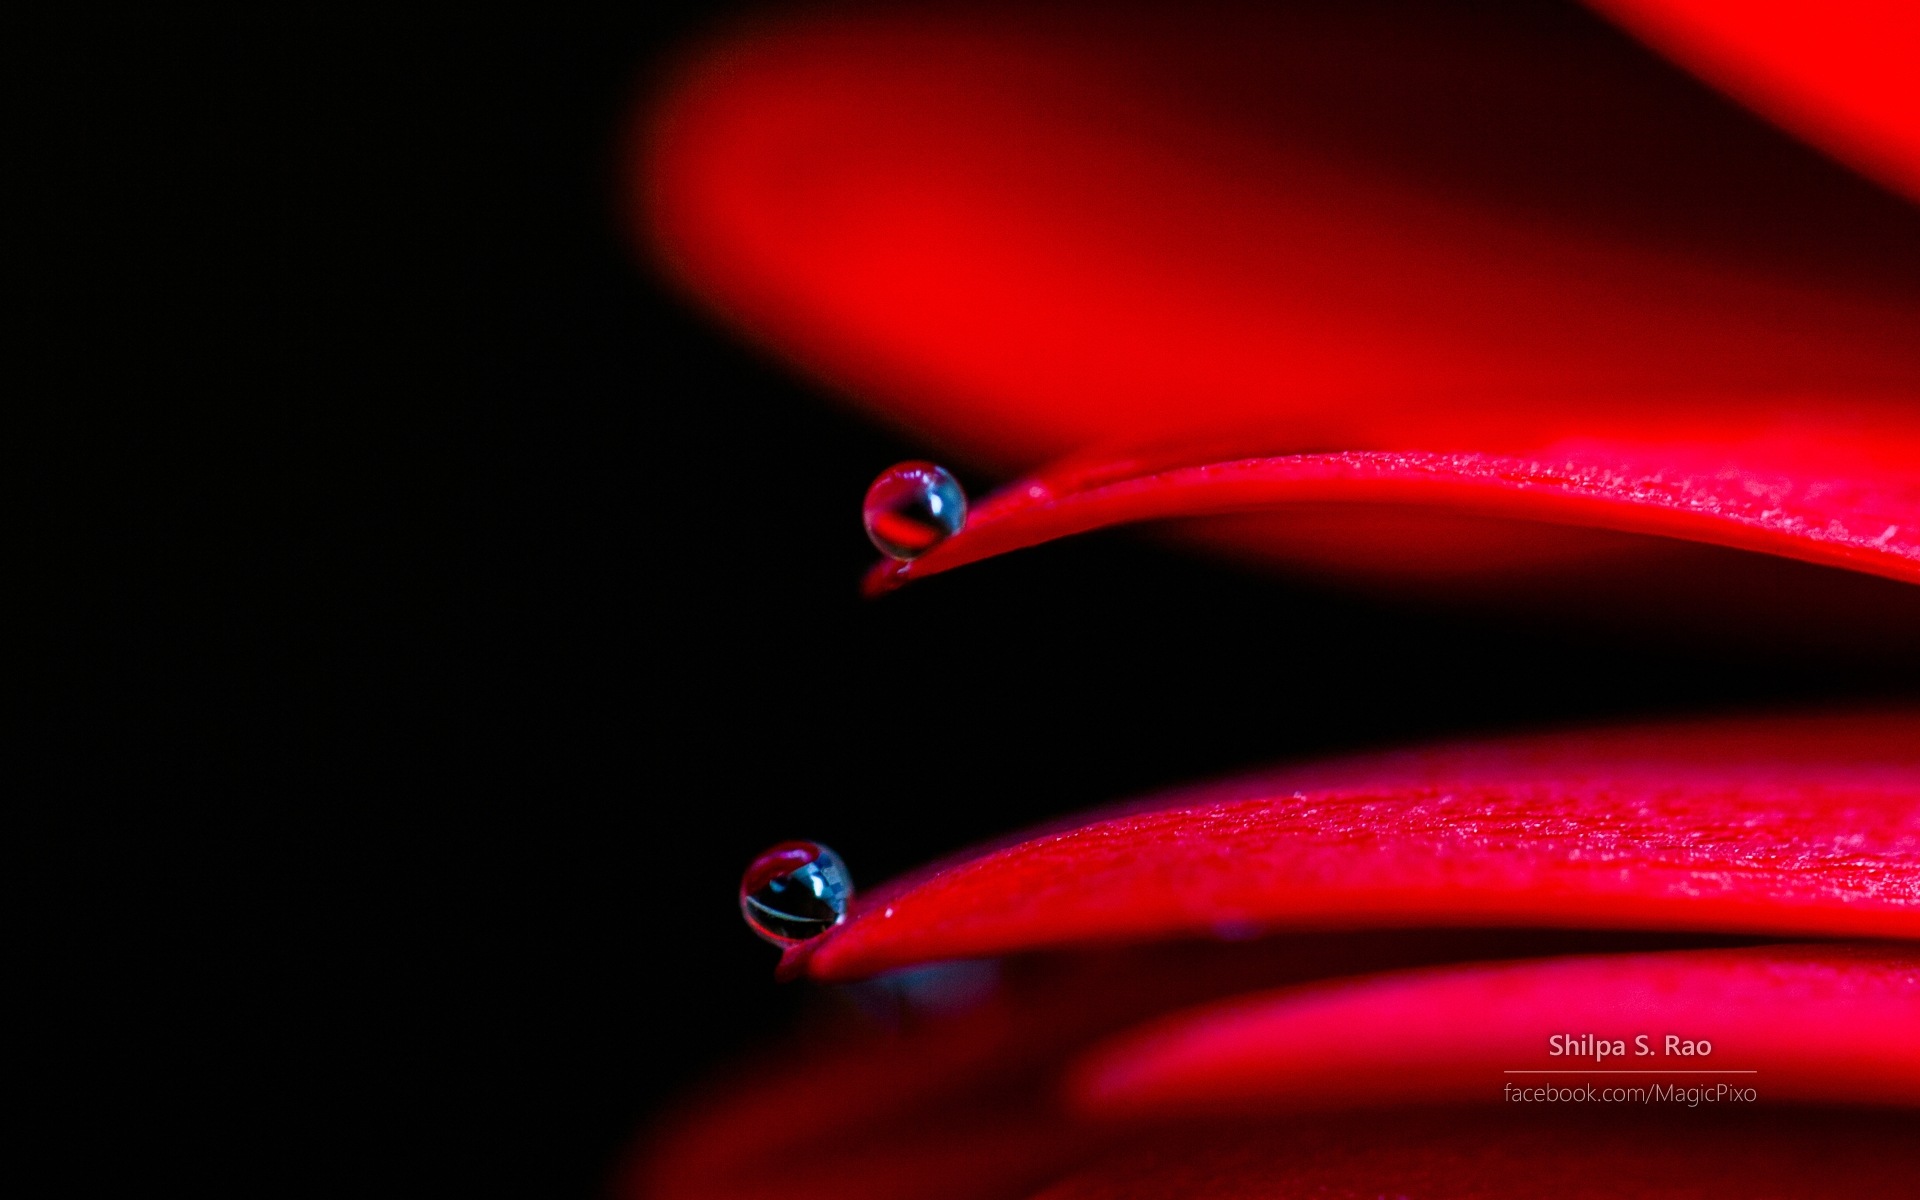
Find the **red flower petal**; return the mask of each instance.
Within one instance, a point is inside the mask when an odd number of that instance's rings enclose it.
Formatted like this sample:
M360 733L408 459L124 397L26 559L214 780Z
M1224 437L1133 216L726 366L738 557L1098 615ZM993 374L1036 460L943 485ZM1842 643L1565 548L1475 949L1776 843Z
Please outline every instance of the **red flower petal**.
M1095 1054L1079 1073L1076 1089L1084 1104L1101 1113L1245 1112L1262 1105L1319 1108L1415 1101L1498 1101L1503 1082L1520 1087L1658 1085L1750 1087L1767 1099L1920 1104L1920 953L1884 947L1791 946L1604 956L1440 968L1329 983L1232 1001L1175 1017ZM1606 1041L1615 1054L1551 1054L1555 1035Z
M1470 925L1656 929L1812 935L1920 937L1920 712L1885 715L1752 721L1612 731L1436 749L1291 770L1205 787L946 864L864 896L843 926L789 951L783 968L839 980L916 962L1105 940L1248 932L1266 928Z
M1308 1120L1219 1134L1189 1133L1157 1139L1131 1154L1119 1155L1040 1195L1046 1200L1268 1200L1284 1197L1325 1197L1329 1200L1451 1200L1550 1196L1565 1200L1693 1200L1707 1196L1736 1196L1758 1200L1897 1195L1909 1193L1916 1162L1910 1117L1871 1119L1855 1114L1787 1112L1730 1121L1725 1114L1670 1112L1651 1117L1577 1107L1572 1113L1406 1114L1346 1121Z
M1508 534L1481 543L1452 537L1432 545L1431 528L1414 524L1423 509L1488 520L1520 520L1684 539L1920 582L1920 481L1909 465L1920 460L1920 443L1891 442L1913 456L1897 465L1875 461L1888 443L1862 437L1847 451L1808 440L1770 446L1649 448L1589 443L1550 447L1533 459L1466 453L1343 453L1243 459L1127 474L1133 457L1097 472L1078 464L1021 480L977 508L967 528L916 561L879 563L866 580L871 595L993 555L1124 521L1242 514L1241 524L1215 527L1214 540L1335 568L1374 554L1417 576L1429 555L1440 554L1449 570L1527 570L1592 551L1590 543L1529 544ZM1315 511L1330 502L1347 508L1332 537ZM1277 510L1267 522L1247 523L1264 510Z
M1279 937L1229 946L1189 942L1030 958L997 964L995 985L968 1006L953 1006L942 969L860 985L866 1016L816 1024L755 1056L736 1077L681 1101L632 1164L623 1192L656 1200L742 1200L791 1196L797 1172L811 1189L840 1200L891 1200L897 1196L1006 1197L1057 1177L1138 1130L1067 1108L1062 1081L1066 1066L1097 1043L1147 1020L1219 997L1282 985L1416 964L1547 953L1560 949L1631 949L1645 938L1509 931L1395 931Z
M977 463L1020 468L1098 443L1140 444L1258 427L1288 450L1464 452L1530 456L1573 435L1636 444L1712 445L1811 426L1887 437L1890 459L1918 443L1910 397L1920 390L1920 215L1722 104L1604 26L1531 11L1456 8L1377 15L1334 4L1321 11L1144 12L1048 7L876 10L756 26L688 64L650 118L641 220L647 239L681 281L717 311L885 417Z
M894 422L974 462L1013 468L1093 447L1226 439L1226 456L1291 455L1201 489L1192 477L1144 477L1117 491L1032 506L1031 522L957 541L910 572L1112 520L1285 504L1284 521L1216 517L1197 533L1214 542L1324 569L1435 576L1617 559L1621 531L1741 547L1912 580L1920 571L1920 353L1920 214L1769 134L1600 25L1516 10L1400 12L1387 21L1346 5L1269 14L974 7L794 19L753 28L689 64L651 118L641 224L665 263L714 309Z
M1920 507L1910 468L1920 447L1920 217L1746 121L1593 26L1513 11L1377 18L1338 4L1320 12L1163 18L1104 9L873 11L759 27L692 63L654 116L643 221L654 245L688 287L742 327L908 429L997 468L1102 445L1176 445L1197 434L1267 459L1219 469L1207 455L1074 466L993 502L915 572L1114 520L1287 508L1287 524L1213 531L1298 560L1305 504L1345 504L1326 543L1362 558L1408 547L1409 513L1497 522L1436 551L1443 565L1531 564L1564 548L1518 531L1511 518L1706 541L1914 580ZM960 860L864 897L847 924L788 956L786 967L836 979L933 958L1276 927L1531 925L1920 936L1920 715L1601 734L1391 756L1216 786ZM1098 1134L1047 1105L1062 1053L1099 1023L1082 1012L1051 1025L1023 1005L994 1039L952 1041L954 1030L775 1073L657 1162L655 1195L787 1195L798 1172L836 1196L1004 1194L1089 1152ZM1614 1136L1400 1116L1365 1128L1319 1124L1101 1168L1065 1191L1090 1196L1306 1191L1615 1194L1895 1187L1886 1127L1758 1120L1731 1137L1661 1124ZM1567 964L1512 970L1599 1006L1636 957L1571 980ZM1470 991L1495 977L1484 970L1426 980ZM1685 987L1733 986L1732 969L1686 975ZM1114 989L1136 1005L1153 977L1134 975ZM1392 980L1339 993L1362 1007ZM1351 540L1354 516L1393 532ZM829 1098L796 1118L791 1096Z
M1647 40L1785 126L1915 198L1920 198L1920 73L1914 70L1915 47L1920 47L1920 10L1907 0L1823 0L1818 4L1773 0L1591 0Z

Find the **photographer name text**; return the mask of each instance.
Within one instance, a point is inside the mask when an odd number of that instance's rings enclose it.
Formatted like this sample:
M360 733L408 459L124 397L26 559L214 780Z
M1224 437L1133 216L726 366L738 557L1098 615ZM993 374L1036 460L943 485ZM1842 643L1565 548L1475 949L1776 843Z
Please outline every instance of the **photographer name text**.
M1712 1054L1712 1043L1704 1038L1688 1038L1673 1034L1658 1035L1638 1034L1629 1039L1623 1038L1611 1039L1588 1033L1584 1034L1554 1034L1548 1040L1548 1056L1556 1058L1586 1059L1598 1062L1611 1058L1648 1057L1700 1059Z

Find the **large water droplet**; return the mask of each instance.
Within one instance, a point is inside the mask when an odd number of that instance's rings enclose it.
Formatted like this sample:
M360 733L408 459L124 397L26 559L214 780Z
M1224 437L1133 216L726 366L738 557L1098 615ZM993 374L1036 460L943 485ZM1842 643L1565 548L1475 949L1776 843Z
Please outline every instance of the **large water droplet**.
M738 898L745 921L764 939L777 945L788 946L817 936L843 921L854 892L852 881L843 861L831 849L814 842L797 841L778 844L756 858L744 874Z
M891 466L874 481L866 495L863 513L867 535L882 552L898 559L911 559L921 555L963 528L967 513L967 499L959 484L948 471L930 462L910 461Z

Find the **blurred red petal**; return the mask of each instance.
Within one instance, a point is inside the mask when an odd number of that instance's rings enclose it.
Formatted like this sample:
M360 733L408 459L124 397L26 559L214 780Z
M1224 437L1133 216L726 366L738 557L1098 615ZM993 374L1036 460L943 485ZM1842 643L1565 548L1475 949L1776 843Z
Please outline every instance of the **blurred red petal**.
M1570 436L1703 445L1817 424L1917 445L1912 397L1920 387L1920 214L1735 111L1592 17L1539 7L1144 11L1045 6L853 10L750 27L688 62L650 115L640 221L648 242L684 285L733 322L850 393L863 406L977 463L1019 468L1100 442L1148 443L1257 425L1295 450L1425 450L1527 455Z
M1828 936L1920 937L1920 713L1736 721L1595 732L1439 748L1298 768L1202 787L947 863L862 896L843 926L789 951L783 968L839 980L924 961L1092 942L1255 932L1263 929L1401 926L1519 926L1675 930Z
M972 1003L956 1004L950 967L856 984L861 1006L760 1050L734 1074L679 1102L633 1161L622 1192L651 1200L772 1200L791 1195L799 1171L811 1189L841 1200L1022 1195L1134 1131L1075 1112L1061 1102L1064 1066L1101 1040L1167 1013L1213 999L1283 985L1412 965L1564 952L1646 949L1646 937L1495 930L1385 931L1281 937L1241 945L1167 944L1011 960L991 967L992 987L977 991L979 965L958 973Z
M1914 70L1916 50L1920 48L1920 9L1908 0L1703 0L1589 0L1646 40L1795 132L1916 199L1920 199L1920 71Z
M1094 447L1257 436L1261 453L1302 456L1268 466L1266 503L1287 506L1282 520L1216 516L1194 532L1217 545L1345 574L1441 575L1615 562L1620 531L1708 542L1911 579L1920 520L1920 214L1732 109L1590 16L1535 6L1139 10L965 5L797 17L747 28L686 63L649 118L640 226L662 262L714 310L896 424L975 464L1013 469ZM1179 489L1136 506L1141 517L1224 503ZM912 569L928 573L987 544L975 537ZM1078 506L1057 528L1096 519Z
M1078 1073L1075 1090L1083 1105L1103 1114L1241 1113L1264 1106L1298 1108L1437 1101L1499 1102L1503 1083L1525 1088L1663 1085L1751 1088L1767 1100L1920 1104L1920 952L1879 946L1824 945L1613 955L1437 968L1321 984L1235 1000L1176 1016L1096 1052ZM1556 1034L1575 1040L1583 1052L1552 1054ZM1613 1052L1586 1051L1585 1035Z
M866 1008L883 1010L880 1017L843 1013L755 1056L738 1078L710 1087L706 1096L683 1101L636 1162L626 1191L651 1200L775 1200L792 1195L796 1171L804 1170L809 1188L841 1200L1015 1195L1078 1161L1106 1137L1056 1104L1060 1065L1092 1042L1153 1015L1233 991L1406 961L1411 956L1463 957L1490 949L1483 941L1410 942L1390 934L1375 938L1248 947L1229 957L1178 947L1128 949L1127 953L1007 966L996 986L970 1006L919 1006L916 992L938 998L946 982L937 970L930 978L889 979L866 985Z
M1291 1196L1339 1200L1462 1200L1546 1196L1567 1200L1694 1200L1708 1196L1737 1196L1753 1200L1798 1200L1907 1194L1920 1156L1912 1144L1911 1118L1871 1118L1852 1113L1782 1112L1731 1120L1726 1113L1668 1112L1652 1117L1569 1105L1573 1113L1396 1114L1357 1120L1305 1120L1214 1135L1198 1133L1160 1138L1131 1153L1113 1156L1039 1195L1046 1200L1274 1200Z

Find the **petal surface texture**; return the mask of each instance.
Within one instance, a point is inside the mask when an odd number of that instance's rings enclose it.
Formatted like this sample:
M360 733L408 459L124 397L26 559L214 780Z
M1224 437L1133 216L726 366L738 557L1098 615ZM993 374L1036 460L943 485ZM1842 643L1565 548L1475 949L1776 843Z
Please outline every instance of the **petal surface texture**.
M965 530L915 561L884 561L869 573L865 590L874 595L970 563L1072 534L1137 521L1225 517L1210 533L1218 541L1251 543L1271 553L1364 575L1367 555L1383 559L1400 575L1446 576L1469 570L1509 577L1525 573L1530 587L1584 555L1614 568L1639 557L1634 576L1644 576L1657 547L1649 541L1597 541L1594 532L1674 538L1868 573L1910 583L1920 582L1920 474L1855 458L1823 472L1803 442L1783 456L1781 447L1653 447L1585 442L1549 447L1533 459L1470 453L1372 452L1250 458L1126 474L1136 455L1084 480L1079 463L1021 479L983 505ZM1579 535L1528 539L1515 532L1522 521L1579 528ZM1419 523L1421 510L1451 512L1450 524Z
M1098 1053L1081 1069L1075 1089L1082 1103L1096 1112L1137 1114L1236 1113L1268 1107L1333 1108L1346 1104L1496 1100L1504 1083L1518 1088L1658 1085L1750 1087L1776 1101L1920 1103L1920 953L1883 947L1817 945L1613 955L1408 971L1241 998L1176 1017Z
M835 980L926 961L1107 941L1252 933L1275 928L1531 926L1830 936L1920 937L1920 713L1733 721L1607 731L1445 747L1297 768L1193 789L941 864L862 896L844 925L788 953L783 968Z
M1920 73L1913 69L1916 46L1920 46L1920 9L1904 0L1826 0L1817 4L1786 0L1593 0L1598 7L1653 44L1795 132L1912 197L1920 199Z

